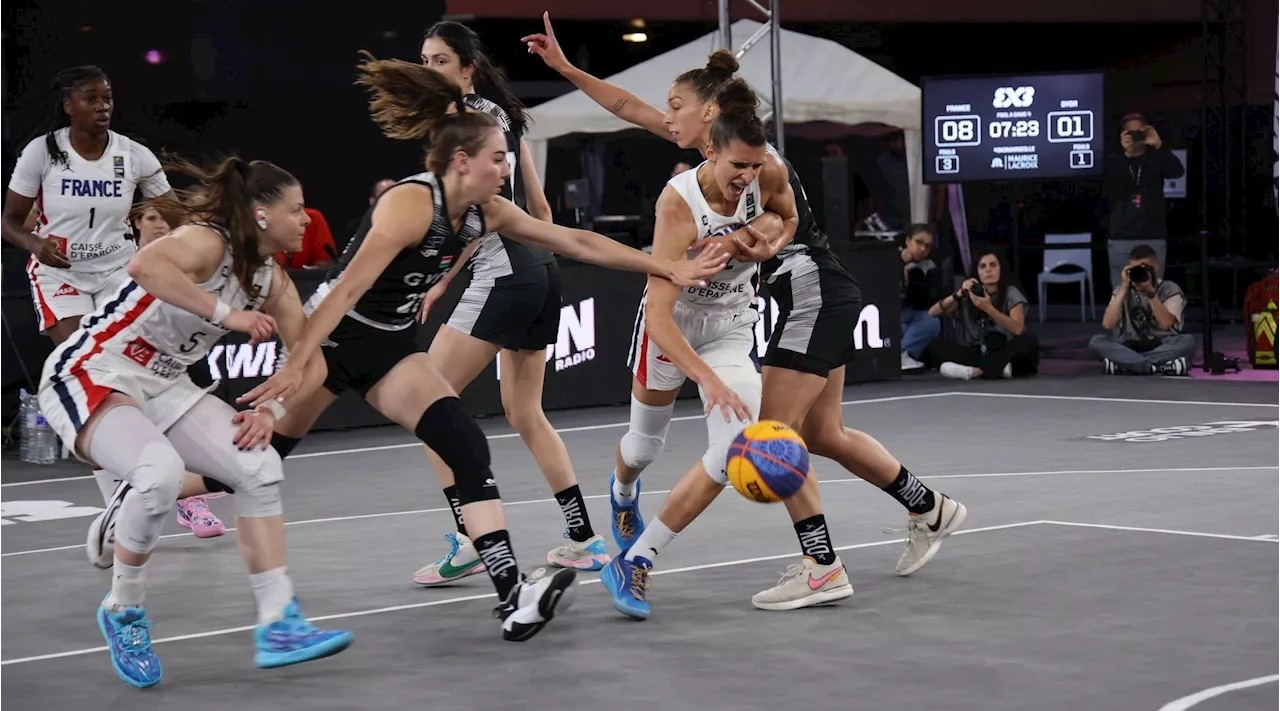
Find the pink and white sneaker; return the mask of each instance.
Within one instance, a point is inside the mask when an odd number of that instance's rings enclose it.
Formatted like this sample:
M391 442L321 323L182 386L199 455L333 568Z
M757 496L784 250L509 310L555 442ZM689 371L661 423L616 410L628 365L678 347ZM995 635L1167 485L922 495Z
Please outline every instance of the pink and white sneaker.
M178 523L185 528L191 529L194 535L199 538L211 538L223 535L226 529L224 524L212 513L208 506L207 501L204 496L194 496L177 500L176 513Z

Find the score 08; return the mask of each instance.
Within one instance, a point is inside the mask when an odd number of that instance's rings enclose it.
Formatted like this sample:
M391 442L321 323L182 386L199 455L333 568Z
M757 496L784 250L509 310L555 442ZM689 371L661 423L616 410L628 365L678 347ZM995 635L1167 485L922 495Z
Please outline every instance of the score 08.
M934 139L936 147L973 146L980 145L982 137L980 126L982 117L975 115L964 115L960 116L939 116L935 118L935 126Z

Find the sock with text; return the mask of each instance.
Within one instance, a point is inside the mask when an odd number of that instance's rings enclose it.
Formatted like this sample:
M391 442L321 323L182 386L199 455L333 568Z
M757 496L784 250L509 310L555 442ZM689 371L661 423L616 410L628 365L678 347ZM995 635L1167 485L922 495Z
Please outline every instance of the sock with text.
M583 542L591 538L595 535L592 528L581 491L579 486L576 484L554 495L561 509L565 520L569 538L576 542Z
M836 556L830 537L824 514L819 514L793 524L798 537L803 555L812 558L820 565L830 565L835 562Z
M933 510L936 502L935 492L930 489L922 483L910 472L904 466L900 466L900 471L896 479L884 490L913 514L920 515Z
M461 510L461 505L456 485L443 488L443 492L450 506L458 533L464 536L468 535L467 534Z
M473 542L497 591L499 600L506 601L512 589L519 585L519 571L507 530L499 530L477 537Z

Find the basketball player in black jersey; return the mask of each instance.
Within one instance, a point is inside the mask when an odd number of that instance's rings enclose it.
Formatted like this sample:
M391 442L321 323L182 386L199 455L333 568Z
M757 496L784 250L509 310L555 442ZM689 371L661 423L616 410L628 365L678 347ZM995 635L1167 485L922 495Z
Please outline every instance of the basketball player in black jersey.
M418 318L425 323L430 308L465 264L472 272L472 279L446 324L437 331L427 355L455 391L461 392L499 355L500 389L504 412L533 455L563 512L567 541L546 554L549 565L596 571L610 560L604 540L594 532L566 447L542 409L547 347L557 340L562 301L559 268L552 253L491 232L470 245L442 280L428 291ZM507 86L501 70L493 65L475 32L458 22L440 21L427 30L420 50L423 65L450 77L462 86L468 108L494 116L506 139L511 178L500 194L541 221L551 222L553 216L522 136L527 122L526 110ZM440 559L418 570L412 579L424 586L442 585L485 570L462 519L453 471L427 447L435 474L453 511L458 532L446 534L450 547Z
M674 262L631 249L600 235L538 221L498 194L510 177L506 140L493 117L468 109L459 84L440 73L412 63L367 57L360 66L358 83L371 91L370 112L388 138L431 142L426 172L401 180L378 199L350 260L308 303L310 318L285 363L271 378L239 399L254 406L298 392L305 364L322 346L328 374L323 388L298 394L297 403L277 426L279 433L301 436L338 394L349 388L358 392L381 414L416 435L455 471L461 507L474 543L496 589L504 639L520 642L535 635L576 594L576 571L566 568L551 575L539 570L527 579L518 571L493 473L486 439L444 377L416 343L414 319L427 290L445 274L467 246L491 231L601 266L657 275L683 285L704 284L727 260L714 244L693 260ZM297 438L275 437L272 444L283 457L298 442Z
M738 257L761 262L761 276L780 312L763 364L764 388L760 418L782 421L798 429L812 452L835 460L851 472L885 490L910 512L905 550L897 565L897 574L908 576L934 557L943 538L961 525L968 513L963 505L926 487L873 437L844 426L841 408L845 364L854 357L853 338L862 304L859 287L830 248L810 209L802 185L790 163L771 151L770 162L788 170L801 222L790 244L758 244L744 229L725 239L737 239L743 246ZM736 59L728 49L713 53L705 67L687 71L676 78L669 92L666 111L648 105L632 94L571 66L557 42L548 15L544 13L544 33L523 37L527 47L606 110L684 148L705 152L712 124L718 114L717 98L739 67ZM813 571L834 564L836 556L820 505L816 476L811 476L804 489L786 502L805 556L801 564L791 567L776 586L753 597L753 604L764 609L791 609L805 606L810 595L807 580L819 578ZM635 492L621 487L631 473L620 455L612 499L616 515L640 519L635 504L620 505L618 499ZM645 438L663 437L664 427L636 434ZM643 524L633 526L642 537Z

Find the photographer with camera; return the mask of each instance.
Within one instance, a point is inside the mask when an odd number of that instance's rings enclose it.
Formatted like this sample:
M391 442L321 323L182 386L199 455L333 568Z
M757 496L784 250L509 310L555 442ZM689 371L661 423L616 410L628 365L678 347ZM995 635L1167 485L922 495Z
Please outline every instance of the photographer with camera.
M944 377L962 380L974 378L996 379L1035 374L1039 363L1038 341L1025 331L1026 296L1012 283L1012 275L1004 260L992 250L985 250L979 257L976 270L978 276L964 280L960 289L931 306L928 314L935 317L946 315L957 317L957 341L937 337L926 347L924 357L929 367L937 367Z
M924 368L924 363L919 361L927 345L940 334L941 325L937 317L930 315L929 308L937 298L939 290L939 269L930 256L936 241L936 234L932 227L926 224L911 224L901 236L902 244L900 255L903 265L903 276L901 284L901 325L902 329L901 348L901 367L903 371Z
M1123 153L1110 157L1105 171L1104 186L1109 212L1108 254L1112 289L1119 285L1127 254L1138 245L1144 244L1155 250L1158 262L1163 262L1166 251L1167 220L1163 181L1180 177L1185 173L1184 167L1172 151L1165 149L1162 137L1142 114L1132 113L1122 118L1120 140Z
M1159 279L1159 264L1154 250L1149 245L1139 245L1130 251L1127 264L1121 272L1121 281L1103 315L1102 327L1111 333L1095 335L1090 341L1089 348L1102 358L1106 374L1165 375L1186 375L1197 346L1194 336L1180 333L1183 325L1183 311L1186 300L1182 289L1171 281Z

